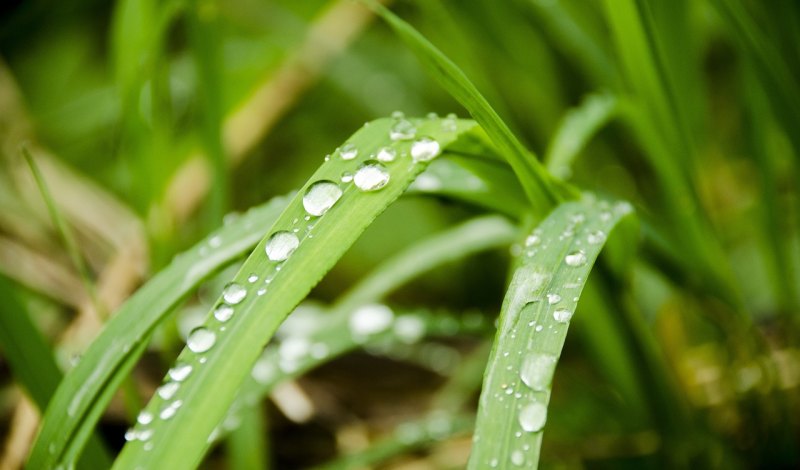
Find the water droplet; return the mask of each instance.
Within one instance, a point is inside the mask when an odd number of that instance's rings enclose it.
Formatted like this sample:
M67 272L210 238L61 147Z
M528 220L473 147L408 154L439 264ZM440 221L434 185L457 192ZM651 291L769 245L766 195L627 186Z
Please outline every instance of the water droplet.
M232 317L234 313L234 309L229 305L225 304L221 304L216 308L214 312L214 316L218 321L222 322L226 322Z
M163 420L168 420L174 416L179 408L182 406L182 400L177 400L169 404L162 408L158 416Z
M376 161L367 161L358 168L354 176L354 183L361 191L375 191L381 189L388 183L390 176L385 166Z
M430 112L425 116L430 120L434 120L439 118L438 114L435 112Z
M351 160L355 158L358 154L358 150L356 146L350 143L347 143L340 148L339 153L343 160Z
M204 327L198 327L191 332L187 340L187 345L190 350L195 353L202 353L211 349L215 343L216 339L216 334Z
M521 466L525 464L525 459L524 455L521 451L517 450L516 450L512 452L511 457L511 463L517 466Z
M378 151L377 156L377 160L384 162L391 162L395 160L397 154L396 150L390 147L383 147Z
M269 359L268 357L263 357L256 362L251 371L251 375L255 381L261 384L267 384L272 380L275 374L275 367Z
M535 331L538 332L542 331L543 329L543 325L538 325L535 327Z
M539 432L544 426L547 419L547 409L545 405L541 403L536 402L528 405L521 409L518 417L520 425L525 432Z
M527 386L536 391L542 391L546 390L552 380L557 361L557 357L553 355L545 353L531 353L524 359L520 369L520 378Z
M133 441L137 439L138 437L138 433L136 430L132 429L128 429L125 433L124 437L126 441ZM53 453L55 452L50 452Z
M489 464L491 468L495 468L498 466L499 462L500 461L496 458L492 458L489 463Z
M299 245L299 241L296 235L287 231L278 231L273 234L266 243L265 248L266 253L269 259L273 261L285 261L296 250Z
M304 208L309 215L316 216L320 216L324 214L338 201L342 194L342 191L337 184L327 180L322 180L316 182L309 186L302 200Z
M154 446L153 442L148 442L144 444L143 449L144 451L148 451L148 452L152 450Z
M167 400L171 399L175 394L178 390L179 386L179 383L170 381L162 385L158 388L157 393L162 399Z
M606 233L600 230L596 230L588 234L587 239L587 243L594 245L602 243L606 240Z
M181 382L187 378L192 371L192 367L190 364L182 363L178 363L172 368L168 372L168 376L173 380L177 382Z
M558 294L554 293L548 293L547 296L548 303L551 305L555 304L561 301L562 297Z
M582 250L579 250L566 255L565 260L566 264L570 266L577 267L585 265L587 262L587 258L585 254Z
M148 441L153 435L153 430L151 429L147 429L139 431L138 436L138 440L144 442Z
M403 119L405 116L404 112L399 110L396 110L391 113L391 117L398 120L401 119Z
M404 315L397 318L393 329L398 338L403 342L409 344L415 343L421 339L425 332L425 324L423 320L417 316L411 315Z
M394 318L394 313L388 306L381 304L367 304L357 309L350 318L349 322L350 330L354 336L362 337L379 333L386 330L391 324Z
M427 137L423 137L412 144L411 149L411 155L414 162L422 162L429 161L435 158L440 154L441 148L439 143L435 140Z
M247 293L246 289L238 283L229 283L224 289L222 294L223 300L227 303L231 305L235 305L239 303L246 297Z
M525 246L528 247L535 245L537 245L541 243L541 239L539 235L535 234L531 234L533 235L528 236L525 241Z
M353 175L352 173L348 171L344 171L341 175L341 181L344 183L348 183L352 181L353 179Z
M562 323L566 323L570 321L572 317L574 312L568 309L560 308L553 311L553 318L558 322Z
M416 129L412 123L405 119L401 119L394 124L391 128L389 133L390 139L394 141L403 140L409 140L414 138L416 134Z
M218 235L216 235L209 239L209 245L213 248L218 248L222 243L221 237Z
M267 289L266 288L262 288L257 291L257 296L263 296L267 291Z
M250 283L254 283L258 281L259 277L254 273L253 273L248 276L247 281Z
M142 425L146 425L152 422L153 418L152 414L148 412L143 410L144 411L141 411L137 417L137 422Z
M447 132L456 132L457 130L457 124L456 119L449 116L443 120L441 125L442 129L442 131Z

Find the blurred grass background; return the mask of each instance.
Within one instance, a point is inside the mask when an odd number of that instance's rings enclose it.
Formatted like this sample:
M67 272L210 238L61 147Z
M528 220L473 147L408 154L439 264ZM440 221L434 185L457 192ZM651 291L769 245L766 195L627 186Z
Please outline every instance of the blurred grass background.
M703 454L704 465L728 468L796 468L800 459L800 407L798 180L800 144L800 6L792 0L627 1L644 21L636 25L615 2L573 0L441 1L406 0L390 5L463 68L525 143L538 155L546 155L567 113L595 92L617 100L608 123L600 127L569 171L561 174L581 187L634 202L645 226L641 255L621 281L610 274L596 298L583 301L557 379L543 452L545 468L658 467L665 453ZM25 316L31 325L10 327L50 346L64 370L102 326L102 318L174 255L222 223L223 217L299 187L328 153L366 121L400 110L410 115L465 113L431 80L392 32L355 1L143 0L51 2L40 0L7 2L0 6L0 263L3 319ZM311 374L303 384L331 408L308 424L293 423L269 407L274 430L269 436L276 468L300 468L325 461L354 441L356 447L388 417L413 411L415 402L390 405L399 392L422 399L441 379L437 374L366 355L352 355ZM448 201L408 197L383 215L314 292L314 298L327 302L398 248L478 212ZM507 254L489 253L436 271L392 296L392 303L497 312L504 288ZM37 425L34 403L41 405L54 384L25 380L25 368L50 366L45 358L16 353L9 337L1 345L0 419L4 466L19 465ZM32 150L92 272L101 307L93 305L61 241L19 150L23 142ZM151 394L179 341L183 313L156 339L131 384L139 401ZM663 360L664 371L647 370L647 361L619 360L592 323L579 320L602 308L634 321L610 326L627 342ZM467 446L444 442L433 450L394 461L389 468L457 468ZM112 405L101 429L112 449L117 448L134 403ZM631 396L621 379L661 374L642 383L670 383L686 403L659 402L657 391L644 389ZM690 425L676 450L663 420L685 405ZM363 371L377 367L392 372L363 384ZM225 452L218 450L208 460L211 467L225 466ZM182 311L213 301L202 291ZM649 65L647 47L657 55Z

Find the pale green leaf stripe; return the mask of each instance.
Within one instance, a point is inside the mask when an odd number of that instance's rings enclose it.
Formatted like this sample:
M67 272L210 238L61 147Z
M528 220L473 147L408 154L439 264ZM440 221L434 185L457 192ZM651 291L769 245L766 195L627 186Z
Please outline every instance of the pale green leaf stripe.
M569 178L573 161L599 129L607 123L615 114L617 99L611 94L591 94L586 97L579 106L568 111L561 122L555 135L551 140L546 153L545 160L547 168L553 175L564 179Z
M498 330L486 373L480 400L472 453L469 462L469 469L500 468L537 468L542 434L545 423L553 374L564 343L570 319L592 266L608 234L620 219L631 212L630 204L624 203L610 204L587 195L582 200L560 204L527 239L502 307Z
M68 373L59 386L45 413L40 431L29 458L28 468L53 468L60 462L68 447L81 448L84 442L75 438L79 428L93 428L115 391L109 383L117 383L130 372L138 357L135 353L138 346L144 343L155 327L179 301L187 295L203 280L222 266L231 262L253 247L285 206L289 198L281 197L254 209L175 259L168 267L157 275L128 300L108 322L100 335L90 346L76 367Z
M431 76L466 109L490 137L516 173L531 203L539 214L544 214L556 204L562 195L567 193L571 190L562 186L549 175L533 154L523 146L477 89L469 80L461 69L410 25L373 0L363 0L384 19L427 69Z
M298 230L299 246L287 260L281 263L270 261L265 254L266 238L259 245L232 281L246 288L249 293L236 306L234 316L223 325L210 314L205 323L205 328L214 335L214 343L210 350L199 354L185 348L178 361L192 365L193 371L168 401L156 395L147 406L146 412L158 417L166 406L179 406L177 413L167 419L156 419L144 429L137 429L153 436L145 441L135 440L127 443L115 464L115 468L195 468L208 445L208 439L217 423L222 419L253 364L281 322L379 214L400 195L426 165L412 161L409 155L412 141L390 141L389 132L396 121L389 119L381 119L372 122L357 132L349 141L358 151L357 159L343 160L339 151L321 166L308 182L302 193L295 197L269 232ZM396 147L399 157L387 166L391 181L383 188L375 192L363 193L352 184L344 186L341 198L325 215L305 221L302 195L311 184L321 180L339 181L344 170L353 172L386 144ZM447 131L439 119L413 121L419 136L428 136L437 140L442 147L449 145L462 133L476 127L473 121L457 121L455 132ZM266 289L264 295L257 295L261 289ZM254 282L248 281L254 276L258 277Z

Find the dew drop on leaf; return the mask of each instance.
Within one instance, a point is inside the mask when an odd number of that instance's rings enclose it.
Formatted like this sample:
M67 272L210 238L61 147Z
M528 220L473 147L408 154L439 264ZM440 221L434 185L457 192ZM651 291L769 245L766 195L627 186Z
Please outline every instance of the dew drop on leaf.
M579 267L584 265L587 263L587 259L586 255L582 250L578 250L566 255L565 260L566 264L573 267Z
M137 417L137 422L142 425L146 425L151 423L153 419L153 415L149 412L142 410Z
M285 261L296 250L299 245L299 241L296 235L288 231L277 231L270 237L265 246L265 250L268 257L271 261Z
M179 383L170 381L164 384L158 388L157 392L158 396L165 400L169 400L174 396L177 391L179 387Z
M558 294L554 293L548 293L547 296L548 304L553 305L561 301L562 297Z
M173 367L169 370L167 375L173 380L177 382L181 382L187 378L190 374L193 368L190 364L182 363L178 363Z
M327 180L321 180L310 185L305 194L302 201L304 208L309 215L316 216L320 216L324 214L339 200L342 195L342 191L337 184Z
M517 466L521 466L525 464L525 459L524 455L521 451L517 450L516 450L514 451L513 451L510 458L511 458L512 465L513 464Z
M409 140L414 138L416 134L416 129L412 123L404 119L402 119L394 123L389 132L389 136L391 140L395 141L402 140Z
M354 336L363 337L379 333L385 331L391 324L394 318L394 313L388 306L380 304L367 304L357 309L350 318L349 323L351 332Z
M344 171L341 175L341 181L344 183L348 183L352 181L353 179L353 175L352 173L348 171Z
M518 417L520 425L525 432L538 432L544 427L547 417L547 409L545 405L539 402L535 402L525 406L520 411Z
M435 158L440 154L441 150L440 144L435 140L428 137L423 137L412 144L410 152L414 162L422 162L429 161Z
M606 238L606 233L600 230L596 230L588 234L587 238L587 242L592 245L600 244L604 242Z
M222 294L223 300L227 303L231 305L235 305L239 303L246 297L247 293L246 289L241 285L237 283L229 283L224 289Z
M195 353L202 353L208 351L214 346L216 339L215 333L204 327L198 327L191 332L187 340L187 345L190 350Z
M349 143L342 146L339 151L340 156L344 160L351 160L355 158L358 154L358 150L356 146L350 143Z
M377 160L384 162L391 162L395 160L397 154L396 150L390 147L383 147L378 151L377 156Z
M232 317L234 313L234 309L230 305L224 304L220 304L214 311L214 316L218 321L222 322L226 322Z
M522 382L535 391L542 391L546 390L552 380L557 361L557 357L551 354L541 353L531 353L525 357L521 366L519 375Z
M573 311L564 308L560 308L553 311L553 318L558 322L562 323L566 323L570 321L573 315Z
M367 161L358 168L353 179L356 186L363 191L375 191L381 189L388 183L390 176L385 166L376 161Z

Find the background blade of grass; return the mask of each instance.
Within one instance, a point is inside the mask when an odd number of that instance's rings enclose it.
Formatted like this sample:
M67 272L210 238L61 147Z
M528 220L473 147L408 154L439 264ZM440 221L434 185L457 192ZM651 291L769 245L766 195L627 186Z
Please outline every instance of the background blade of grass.
M178 360L194 367L191 376L177 386L177 391L167 399L155 396L145 410L157 418L167 407L181 407L167 419L155 419L151 424L140 428L148 438L128 442L115 463L115 469L157 465L172 468L192 468L198 464L208 446L209 437L232 403L238 390L265 345L283 320L377 216L400 195L427 164L413 161L408 154L412 145L409 141L393 141L388 137L396 120L382 119L369 123L347 141L358 151L354 159L341 158L342 153L352 151L343 147L312 176L303 191L296 196L272 227L270 234L297 229L301 241L285 261L273 262L263 254L269 237L262 241L232 281L246 292L246 296L237 300L233 317L223 324L210 314L204 327L211 345L197 352L185 348ZM390 181L379 191L364 193L351 184L346 185L338 202L323 216L305 221L307 214L303 207L303 196L310 185L320 181L339 181L343 172L356 170L387 144L395 147L400 155L387 169ZM434 138L443 149L476 124L471 121L456 121L454 129L447 129L440 119L414 120L419 135ZM262 287L253 286L252 278L256 280Z
M546 422L552 377L566 337L568 326L589 273L608 235L619 220L632 211L628 203L618 203L612 207L607 201L597 201L588 195L579 201L560 204L526 240L526 247L515 271L501 312L497 334L485 376L469 465L470 469L493 467L506 468L537 468L543 429Z
M163 320L173 307L209 275L251 249L263 236L264 228L274 221L287 202L287 198L278 198L254 209L176 258L170 266L156 276L121 307L106 325L102 333L91 345L75 368L69 372L57 390L42 420L42 426L30 455L29 464L31 468L47 468L56 466L68 446L80 448L82 443L74 437L80 429L92 429L113 394L110 384L127 375L136 362L138 346L144 344L158 323Z
M558 185L550 176L532 154L523 146L476 88L459 68L412 27L381 5L371 0L365 0L392 28L407 45L434 78L465 108L487 133L514 170L532 205L541 214L546 213L568 190Z

